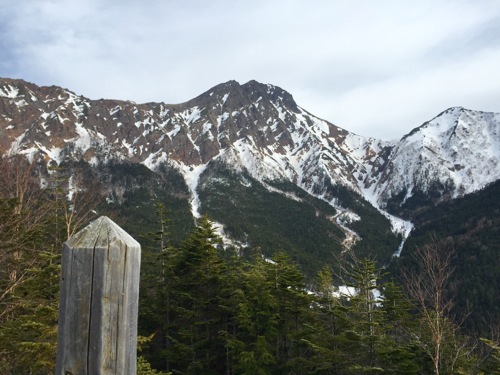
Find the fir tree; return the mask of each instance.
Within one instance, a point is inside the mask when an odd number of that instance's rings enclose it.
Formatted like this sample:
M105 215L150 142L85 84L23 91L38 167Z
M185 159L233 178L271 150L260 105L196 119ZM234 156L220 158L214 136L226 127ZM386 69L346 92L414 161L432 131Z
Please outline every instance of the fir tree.
M377 347L381 344L384 337L384 333L381 324L384 312L377 307L378 301L375 296L375 292L377 288L382 287L376 283L382 276L380 273L381 269L376 268L375 262L365 258L353 266L351 270L348 270L347 275L352 281L345 284L355 289L355 293L349 295L350 303L350 307L348 311L350 328L342 333L344 349L349 354L351 363L348 367L352 373L377 374L383 371L377 357Z
M347 368L344 354L341 349L343 345L342 338L342 333L350 328L350 321L347 313L349 309L346 298L340 296L333 286L333 276L330 267L326 266L318 273L318 297L314 306L314 310L322 324L321 328L313 340L309 344L315 351L314 356L314 360L316 368L315 373L322 374L326 374L339 373Z
M315 316L311 308L313 298L306 289L305 278L289 256L281 251L273 256L267 264L269 275L273 284L272 291L278 305L279 323L275 342L276 350L277 366L282 371L274 373L287 373L294 370L297 374L304 374L308 373L312 365L309 361L311 349L306 341L314 334Z
M46 264L39 264L25 271L33 275L27 281L13 291L12 299L16 301L15 317L6 321L0 325L0 345L3 358L0 367L6 372L23 373L46 374L53 373L55 366L55 359L57 343L57 327L59 299L60 254L56 254L53 249L49 252L42 254L40 258L45 260Z
M232 373L248 375L252 374L269 375L273 374L276 349L272 343L276 336L278 323L277 302L272 292L273 284L269 277L264 259L258 251L253 263L246 269L240 268L239 279L240 289L235 290L232 298L235 306L234 316L236 327L232 336L226 335L227 344L233 355Z
M139 319L141 323L141 331L156 331L154 341L151 345L150 356L155 365L163 367L169 372L171 368L170 359L170 352L172 345L170 337L171 331L174 327L176 300L177 302L176 285L178 280L174 271L177 259L178 250L169 244L169 234L168 229L172 220L166 216L171 212L166 210L163 203L156 203L157 231L148 233L145 239L154 245L149 248L153 251L143 251L143 255L140 297Z
M383 290L383 298L381 304L381 309L384 313L382 322L385 334L385 337L377 349L379 360L383 367L386 373L399 374L416 374L426 363L417 363L419 350L417 346L412 340L410 332L416 327L416 321L410 313L413 305L405 296L400 286L395 283L393 279L384 285ZM431 362L427 361L427 366Z
M491 354L485 364L481 368L484 374L496 375L500 375L500 348L499 343L488 339L481 338L481 341L489 347L491 348Z
M173 343L172 354L173 362L177 362L186 374L212 373L214 367L213 362L220 353L224 353L224 343L219 336L219 331L223 329L223 325L220 320L221 315L218 298L223 287L222 278L225 267L224 261L217 254L216 244L221 241L207 216L200 218L197 226L186 241L181 244L179 259L175 270L179 280L177 288L179 295L179 304L177 308L179 330L172 338Z

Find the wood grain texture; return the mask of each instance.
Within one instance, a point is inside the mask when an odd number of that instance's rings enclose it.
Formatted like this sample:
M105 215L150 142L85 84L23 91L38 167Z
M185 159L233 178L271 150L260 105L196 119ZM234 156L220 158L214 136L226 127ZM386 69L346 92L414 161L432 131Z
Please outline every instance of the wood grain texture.
M137 318L139 286L140 262L141 251L139 243L108 218L103 216L93 222L66 242L63 247L62 262L56 375L93 375L98 374L119 375L132 375L136 373Z

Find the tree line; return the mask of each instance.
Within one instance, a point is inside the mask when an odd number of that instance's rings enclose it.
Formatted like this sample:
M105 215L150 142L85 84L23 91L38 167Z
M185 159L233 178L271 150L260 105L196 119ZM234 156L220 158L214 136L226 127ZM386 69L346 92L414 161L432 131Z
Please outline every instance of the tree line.
M157 243L157 252L149 253L150 259L146 261L141 289L139 317L140 331L143 335L153 335L143 354L156 369L174 374L390 374L478 374L497 366L494 357L485 362L486 356L479 350L477 341L463 333L449 314L450 301L446 299L446 284L452 272L453 245L448 241L442 242L437 239L420 249L414 256L419 269L406 272L405 290L392 279L383 283L387 276L383 270L376 267L376 261L365 258L358 260L355 256L334 266L326 265L318 274L314 285L306 285L304 275L285 251L280 251L267 260L257 248L250 258L244 258L235 251L229 256L217 246L220 239L208 217L201 217L195 229L179 247L169 246L167 229L169 224L164 205L158 204L157 209L159 231L149 234L149 239ZM345 285L340 291L333 283Z
M224 249L209 217L202 217L180 245L172 246L168 232L171 223L164 205L159 202L156 206L156 230L145 235L143 243L151 244L151 249L143 249L139 315L138 375L167 373L180 374L447 374L500 374L497 343L493 340L481 344L464 334L451 315L445 291L451 271L452 244L436 240L420 248L415 257L417 267L407 273L402 286L392 280L370 259L358 259L352 254L344 254L343 259L320 270L314 283L306 284L304 274L284 248L268 259L256 248L246 257L233 250ZM76 171L68 173L56 167L41 170L20 157L1 159L0 213L0 374L52 374L55 368L60 270L60 254L62 243L96 215L96 209L103 197ZM344 285L340 290L333 285Z

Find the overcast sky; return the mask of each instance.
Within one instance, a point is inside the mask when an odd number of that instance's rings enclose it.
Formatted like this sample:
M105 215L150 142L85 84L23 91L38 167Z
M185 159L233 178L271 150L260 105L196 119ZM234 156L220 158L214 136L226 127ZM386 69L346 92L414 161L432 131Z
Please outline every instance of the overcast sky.
M0 77L23 78L38 85L58 85L92 99L100 98L130 100L140 103L152 101L173 104L187 101L220 83L235 79L242 84L252 79L281 87L292 94L299 105L314 114L357 134L385 139L398 138L449 107L458 106L478 110L500 112L500 1L378 0L369 1L269 0L139 0L2 0L0 4Z

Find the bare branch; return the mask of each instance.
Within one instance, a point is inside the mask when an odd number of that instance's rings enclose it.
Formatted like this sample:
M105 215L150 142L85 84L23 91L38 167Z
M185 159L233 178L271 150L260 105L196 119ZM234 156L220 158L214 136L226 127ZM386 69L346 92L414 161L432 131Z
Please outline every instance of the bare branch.
M412 256L418 267L418 272L414 270L404 270L403 275L407 292L417 303L416 305L422 316L421 321L422 327L430 333L430 337L416 337L416 341L422 350L426 352L433 361L435 374L438 375L442 358L442 347L445 340L451 339L454 343L454 354L451 359L451 367L465 352L466 343L457 341L456 332L459 328L449 320L449 312L452 306L452 299L446 299L445 293L448 281L454 271L452 264L456 251L451 239L439 240L434 234L430 242L418 248Z

